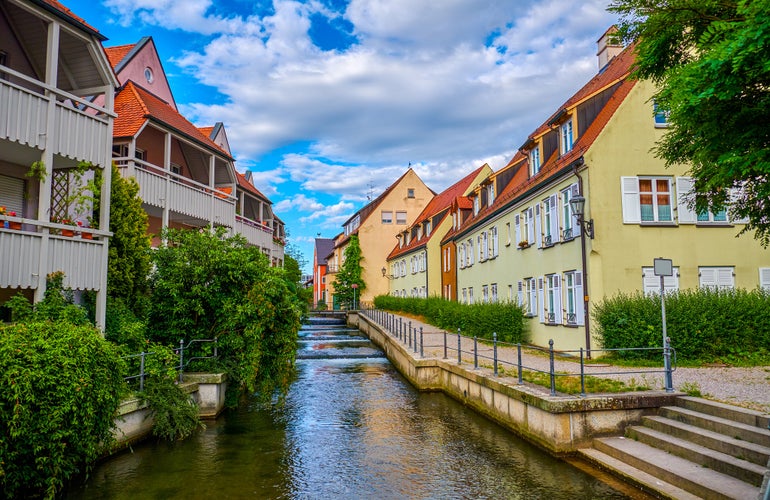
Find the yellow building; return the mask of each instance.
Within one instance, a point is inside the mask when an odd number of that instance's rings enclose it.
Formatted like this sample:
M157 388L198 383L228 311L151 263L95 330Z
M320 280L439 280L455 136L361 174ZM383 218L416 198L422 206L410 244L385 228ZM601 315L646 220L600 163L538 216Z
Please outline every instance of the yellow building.
M333 301L334 292L333 283L339 268L343 263L345 249L352 235L358 236L362 254L362 277L366 287L358 299L360 303L371 302L374 296L388 294L388 279L385 275L386 258L392 247L396 236L403 229L410 226L431 200L435 193L427 187L413 169L409 168L404 174L384 191L381 195L358 211L343 224L344 231L335 238L334 251L327 258L327 280L329 307L338 307Z
M609 61L600 72L533 132L507 166L491 178L500 196L488 204L478 195L471 216L451 237L456 248L458 301L516 300L527 309L533 343L544 346L553 338L557 349L595 348L590 318L591 305L618 292L659 291L660 278L653 273L653 260L660 257L673 260L674 275L665 279L666 289L709 287L770 288L770 253L748 235L735 238L743 227L742 221L731 220L726 212L695 214L688 204L692 182L685 166L668 168L650 152L665 130L665 113L656 113L651 97L654 91L652 83L628 79L633 60L633 48L615 47L600 39L600 56ZM585 225L579 224L569 200L583 197Z
M404 297L427 297L431 295L442 296L442 276L441 243L442 239L452 227L452 216L450 209L457 198L466 196L477 186L492 174L491 168L484 164L444 191L434 197L412 224L397 235L398 242L387 258L387 277L390 281L390 295Z

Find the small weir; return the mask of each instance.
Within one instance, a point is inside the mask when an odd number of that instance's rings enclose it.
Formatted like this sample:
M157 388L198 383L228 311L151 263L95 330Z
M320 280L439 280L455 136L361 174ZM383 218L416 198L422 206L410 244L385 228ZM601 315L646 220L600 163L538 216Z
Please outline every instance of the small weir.
M343 320L312 318L300 331L297 355L297 376L287 394L267 403L254 399L236 410L229 411L187 440L175 443L147 441L98 465L85 485L74 485L67 493L68 498L132 499L141 498L185 499L231 498L282 499L317 499L510 498L586 499L591 498L629 498L600 480L540 450L446 396L438 393L418 393L393 367L383 353L357 331L346 327Z

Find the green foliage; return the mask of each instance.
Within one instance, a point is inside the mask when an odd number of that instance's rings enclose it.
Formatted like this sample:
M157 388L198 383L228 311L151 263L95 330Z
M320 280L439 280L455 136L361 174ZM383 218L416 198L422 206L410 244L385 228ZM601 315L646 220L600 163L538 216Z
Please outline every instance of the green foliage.
M220 359L216 365L207 364L206 369L224 369L236 393L230 393L227 403L232 404L240 391L254 392L258 389L269 391L274 388L286 386L293 371L297 337L300 324L300 313L295 296L290 292L283 269L269 267L267 259L258 248L249 246L241 236L226 237L221 229L213 234L208 231L171 231L165 233L170 245L153 252L155 270L151 278L152 298L149 322L152 326L151 339L173 347L183 340L219 338L218 352Z
M135 313L140 314L146 306L148 287L147 277L150 271L150 240L147 234L148 218L142 206L142 201L138 196L139 186L135 179L123 179L117 168L113 165L111 189L110 230L113 234L109 241L109 249L107 283L108 296L119 299Z
M686 290L666 295L667 334L671 338L678 360L685 362L722 362L734 364L765 364L770 357L770 294L759 290L701 290ZM632 295L618 294L595 305L593 315L597 323L597 339L604 348L662 347L662 325L660 296L637 293ZM660 351L619 353L616 356L629 358L660 359Z
M115 348L101 338L99 331L88 325L74 325L65 321L34 321L0 326L0 486L5 497L18 498L43 495L52 499L70 476L89 470L87 465L97 458L103 444L110 442L113 419L124 383L121 376L123 370Z
M340 267L333 284L339 303L349 308L354 308L358 306L353 301L358 302L362 293L366 290L366 285L362 277L362 269L361 262L363 258L358 237L357 235L352 235L344 252L344 262ZM353 289L354 283L359 288Z
M770 112L770 67L767 63L767 55L770 51L770 10L766 1L736 0L615 0L609 9L621 15L620 35L627 41L637 40L637 77L651 79L660 86L654 100L670 111L668 130L654 152L669 165L686 164L690 166L697 194L695 209L716 212L729 202L732 219L748 218L749 222L741 232L754 231L754 236L766 247L770 242L770 195L770 147L770 132L765 124ZM731 200L730 188L740 188L743 194Z
M90 323L86 309L74 303L72 290L63 288L64 273L60 272L54 272L47 276L47 287L43 300L33 306L26 297L19 293L4 304L11 310L12 320L18 322L51 320L56 321L65 321L78 325L84 325Z
M499 342L524 343L529 339L524 327L524 312L518 305L508 302L504 302L485 304L463 304L437 297L423 298L403 298L384 295L375 297L374 304L376 308L397 312L401 312L425 318L426 322L439 328L455 331L459 328L463 335L491 339L493 333L497 333Z

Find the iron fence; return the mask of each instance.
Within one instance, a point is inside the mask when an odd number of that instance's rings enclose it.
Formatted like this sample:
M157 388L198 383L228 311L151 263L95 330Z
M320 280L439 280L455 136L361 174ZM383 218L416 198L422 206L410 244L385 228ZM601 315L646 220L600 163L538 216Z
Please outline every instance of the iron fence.
M194 361L218 358L218 338L212 339L192 339L186 345L184 339L180 340L179 347L173 349L173 353L178 357L178 363L175 364L179 382L183 382L183 373L190 363ZM126 376L123 379L127 382L137 381L139 392L143 391L148 374L146 370L146 358L158 354L154 352L142 352L121 357L125 360L139 359L139 366L133 369L139 372ZM213 350L208 350L201 349L201 345L213 343Z

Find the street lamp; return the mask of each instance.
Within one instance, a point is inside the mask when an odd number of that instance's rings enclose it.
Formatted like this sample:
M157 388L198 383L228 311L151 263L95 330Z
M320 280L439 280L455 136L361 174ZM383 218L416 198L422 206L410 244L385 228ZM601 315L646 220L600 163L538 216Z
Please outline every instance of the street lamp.
M387 270L384 266L382 269L381 267L382 276L390 280L394 279L393 278L393 276L387 274Z
M583 285L583 302L586 351L587 358L591 360L591 354L589 316L588 274L587 276L586 235L587 233L592 240L594 236L593 218L585 222L585 199L582 195L578 195L571 198L569 202L573 216L577 219L576 221L582 229L580 234L581 242L582 271Z

